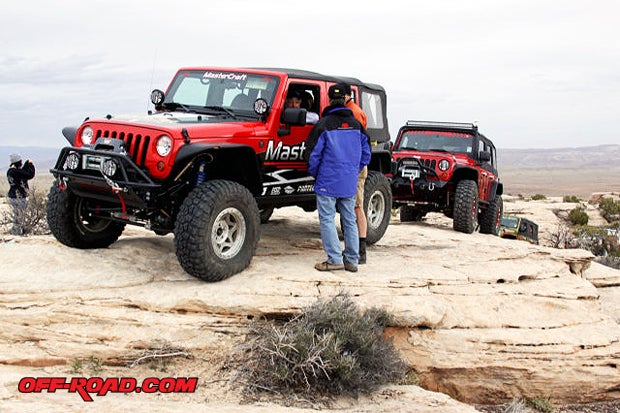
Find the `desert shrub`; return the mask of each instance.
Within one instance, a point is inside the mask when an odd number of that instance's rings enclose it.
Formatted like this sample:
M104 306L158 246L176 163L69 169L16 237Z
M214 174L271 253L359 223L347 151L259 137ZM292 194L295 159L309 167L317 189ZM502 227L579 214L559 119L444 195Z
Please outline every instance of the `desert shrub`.
M616 222L620 220L620 202L616 201L611 198L602 198L599 204L599 208L601 211L604 218L609 222Z
M601 257L597 257L594 261L603 265L616 269L620 270L620 256L614 255L607 255L609 256Z
M539 412L544 413L553 413L556 411L549 397L537 397L535 398L526 398L525 401L526 406L534 409Z
M620 247L618 237L609 233L607 229L598 227L588 226L581 226L574 229L574 237L572 241L574 247L588 250L597 256L606 256L610 255L614 256L620 254Z
M536 194L531 197L532 200L545 200L548 198L543 194Z
M49 234L50 232L46 219L46 210L47 194L39 191L32 187L29 194L27 206L23 214L23 235L40 235ZM5 233L10 233L14 220L14 215L12 207L8 207L0 213L0 225L3 229Z
M550 232L548 236L548 240L550 244L553 248L570 248L571 231L570 227L564 222L559 222L554 231Z
M374 308L361 312L347 294L342 293L327 301L319 300L307 308L298 316L282 325L275 322L257 322L251 329L245 375L247 390L252 393L266 391L282 394L300 394L311 398L344 394L357 394L361 392L370 392L380 385L402 379L405 367L391 341L383 337L383 331L391 317L386 311Z
M563 198L563 202L568 203L579 203L581 202L579 198L577 196L573 195L565 195Z
M588 223L589 218L587 213L582 209L578 207L571 210L568 215L568 220L574 225L587 225Z

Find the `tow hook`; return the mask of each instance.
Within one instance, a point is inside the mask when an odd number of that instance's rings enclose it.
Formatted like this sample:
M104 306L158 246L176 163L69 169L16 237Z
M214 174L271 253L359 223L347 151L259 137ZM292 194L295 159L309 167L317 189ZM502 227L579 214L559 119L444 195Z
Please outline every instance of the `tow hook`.
M433 183L429 183L428 187L429 191L434 191L435 187L435 184Z
M65 177L61 177L61 178L58 182L58 187L59 189L64 191L67 187L67 178Z
M106 182L111 188L114 193L117 194L121 192L128 192L127 188L122 187L106 176L106 175L102 173L102 175L104 178Z

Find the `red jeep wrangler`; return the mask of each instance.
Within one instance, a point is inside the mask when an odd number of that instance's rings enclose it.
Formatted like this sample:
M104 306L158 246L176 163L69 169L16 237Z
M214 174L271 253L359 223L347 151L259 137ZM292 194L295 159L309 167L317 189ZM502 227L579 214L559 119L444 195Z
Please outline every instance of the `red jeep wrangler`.
M63 244L82 249L107 247L118 239L126 224L143 226L161 235L173 232L176 252L181 266L190 274L208 281L217 281L241 271L248 266L255 252L259 238L259 224L268 220L274 208L296 205L308 211L315 210L313 179L307 172L305 141L313 125L306 123L307 112L320 113L328 104L327 89L334 83L345 81L351 84L357 101L367 113L369 134L373 148L364 204L368 219L368 243L375 243L385 232L390 218L391 192L387 177L391 162L385 91L381 86L364 83L356 79L326 76L313 72L284 69L240 69L194 67L179 69L165 92L154 90L150 97L156 109L143 116L107 116L102 119L87 119L78 127L63 128L63 134L71 145L62 149L52 173L57 178L48 195L47 218L52 233ZM285 108L285 101L290 92L304 99L302 107Z
M491 141L479 132L477 125L466 123L408 121L399 131L393 150L392 180L393 206L400 207L400 221L420 221L428 211L438 211L453 219L453 230L471 234L479 227L481 233L498 234L503 208L502 194L503 186L498 177L495 147Z

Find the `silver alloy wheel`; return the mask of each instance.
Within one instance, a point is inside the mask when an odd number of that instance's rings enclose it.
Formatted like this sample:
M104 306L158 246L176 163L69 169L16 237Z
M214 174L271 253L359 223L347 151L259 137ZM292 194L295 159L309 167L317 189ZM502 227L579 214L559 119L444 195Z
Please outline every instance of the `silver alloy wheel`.
M371 196L368 202L367 217L368 225L374 229L378 228L381 224L386 210L386 204L384 196L381 191L375 191Z
M241 250L245 241L246 235L246 223L242 213L236 208L230 207L221 211L216 218L214 222L211 234L211 240L213 249L216 255L222 259L230 259L235 257Z

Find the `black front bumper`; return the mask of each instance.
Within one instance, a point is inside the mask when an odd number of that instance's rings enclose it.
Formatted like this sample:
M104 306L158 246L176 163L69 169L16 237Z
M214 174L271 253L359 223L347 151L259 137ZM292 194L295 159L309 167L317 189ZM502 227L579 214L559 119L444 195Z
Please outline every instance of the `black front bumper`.
M121 203L128 207L139 209L147 209L153 206L154 201L162 190L162 185L154 181L127 155L122 153L104 150L98 150L87 148L65 147L61 151L55 166L49 171L59 180L59 185L64 186L77 195L86 198L98 199L112 203ZM112 176L107 176L101 171L101 166L106 160L116 163L116 171ZM70 156L73 161L73 170L68 166L70 162L66 162ZM76 155L78 160L76 165Z

